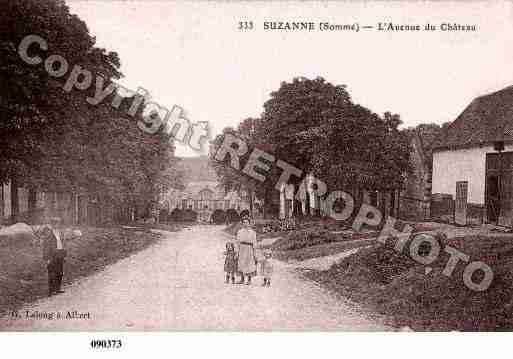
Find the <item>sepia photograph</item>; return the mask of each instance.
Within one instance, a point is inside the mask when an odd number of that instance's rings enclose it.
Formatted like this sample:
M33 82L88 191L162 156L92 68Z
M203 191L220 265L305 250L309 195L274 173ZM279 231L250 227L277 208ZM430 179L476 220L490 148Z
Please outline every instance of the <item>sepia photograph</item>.
M303 333L396 332L408 339L413 333L512 332L513 326L513 1L255 1L87 0L0 0L0 335L49 332L86 333L87 349L118 350L126 344L121 333L161 332L166 333L265 333L254 341L265 347L269 332L290 333L297 342ZM121 335L97 335L113 331Z

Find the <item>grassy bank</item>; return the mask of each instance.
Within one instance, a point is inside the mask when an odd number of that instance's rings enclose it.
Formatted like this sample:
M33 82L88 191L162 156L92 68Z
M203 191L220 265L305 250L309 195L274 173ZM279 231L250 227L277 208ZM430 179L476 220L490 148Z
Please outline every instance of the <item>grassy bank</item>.
M479 260L488 264L494 273L494 278L490 286L486 291L478 292L468 289L463 282L462 276L465 265L460 263L449 278L442 273L449 258L448 254L442 252L436 261L430 265L432 271L426 271L426 267L415 262L407 254L409 246L405 246L404 253L399 253L394 250L391 243L366 248L334 265L327 271L312 271L305 274L309 278L334 291L374 311L383 314L390 319L390 324L399 327L408 326L416 330L459 330L464 331L513 330L513 237L502 238L479 236L470 236L443 241L442 246L449 245L470 256L471 261Z
M281 260L296 260L300 261L318 257L329 256L352 249L370 245L375 243L374 237L378 234L372 231L356 232L352 230L343 223L323 221L304 223L297 229L286 233L272 244L272 248L275 253L275 257Z
M117 261L143 249L157 242L160 236L151 232L148 228L126 229L116 227L104 228L85 228L80 228L83 234L81 238L72 240L67 242L68 255L66 259L64 277L64 284L68 284L81 277L87 276ZM0 316L8 310L14 309L27 302L31 302L47 295L47 277L46 266L42 259L41 248L28 241L21 240L7 244L0 245ZM176 229L176 225L166 229Z
M288 261L292 260L297 261L302 261L315 258L334 255L351 249L368 246L377 243L373 240L367 241L356 240L358 241L347 241L335 242L324 244L315 245L293 250L288 250L284 251L278 250L273 250L273 254L276 259L284 261Z
M368 246L377 243L373 238L378 234L374 231L356 232L349 230L346 224L340 222L324 220L326 221L314 221L299 223L296 229L285 231L277 231L262 233L257 232L257 236L262 239L276 239L273 243L265 246L273 250L273 256L277 259L284 261L294 260L299 261L320 257L334 255L355 248ZM225 232L231 235L235 235L242 225L239 223L235 223L225 227Z

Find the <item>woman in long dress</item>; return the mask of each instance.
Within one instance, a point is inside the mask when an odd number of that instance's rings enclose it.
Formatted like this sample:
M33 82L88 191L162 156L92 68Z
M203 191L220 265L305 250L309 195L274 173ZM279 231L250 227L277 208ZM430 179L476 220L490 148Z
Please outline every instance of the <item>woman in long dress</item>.
M240 284L244 284L245 275L247 278L247 285L251 284L251 278L256 272L255 248L256 242L256 232L251 227L249 218L246 217L242 219L242 228L237 232L236 239L236 249L238 256L238 270L241 277L239 283Z

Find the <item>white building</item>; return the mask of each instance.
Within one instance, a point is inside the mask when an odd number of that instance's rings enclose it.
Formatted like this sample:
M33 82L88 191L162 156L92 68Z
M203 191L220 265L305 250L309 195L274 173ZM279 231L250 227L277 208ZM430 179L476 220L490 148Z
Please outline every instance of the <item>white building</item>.
M434 147L433 158L432 192L435 199L447 198L451 196L454 201L452 207L450 200L438 208L436 202L432 204L432 210L446 211L450 217L451 211L456 222L463 224L473 221L494 223L511 227L513 212L513 86L497 92L476 98L458 117L449 127Z
M246 193L239 193L233 192L226 193L220 187L215 172L211 167L206 156L198 156L200 157L182 158L179 164L180 168L183 172L183 179L185 188L181 190L175 189L171 190L161 198L161 208L165 208L170 212L177 208L184 210L191 209L198 213L198 221L208 221L214 210L219 209L223 210L234 209L239 213L244 210L249 210L249 203Z

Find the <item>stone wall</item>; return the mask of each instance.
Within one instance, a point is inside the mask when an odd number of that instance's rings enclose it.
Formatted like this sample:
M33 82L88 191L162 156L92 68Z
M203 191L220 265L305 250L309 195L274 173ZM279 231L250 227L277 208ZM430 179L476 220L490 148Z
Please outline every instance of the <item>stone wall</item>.
M451 194L442 194L438 193L432 195L431 202L431 219L449 222L453 222L454 218L454 202L453 198Z
M477 225L485 223L486 219L486 210L484 205L480 204L472 203L468 203L467 206L467 223L470 224L475 224Z
M399 211L399 218L407 220L422 221L428 220L431 215L430 205L430 201L422 199L408 197L404 196L400 196Z

